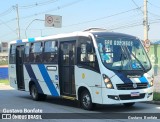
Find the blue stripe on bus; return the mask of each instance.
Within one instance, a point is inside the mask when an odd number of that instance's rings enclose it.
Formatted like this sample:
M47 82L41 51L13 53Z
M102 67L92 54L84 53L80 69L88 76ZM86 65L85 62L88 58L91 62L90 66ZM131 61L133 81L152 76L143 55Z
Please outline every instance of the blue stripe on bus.
M34 42L35 40L35 38L28 38L28 42Z
M139 79L141 83L148 83L148 80L143 76L144 77L140 77Z
M53 83L52 82L52 81L44 65L45 64L38 64L39 69L43 77L43 78L47 85L53 97L54 96L59 96L59 95Z
M34 81L39 93L44 94L38 81L35 75L35 73L34 73L32 68L30 64L25 64L26 69L31 79L34 79Z
M114 73L125 83L133 83L130 78L129 78L124 74L116 72Z

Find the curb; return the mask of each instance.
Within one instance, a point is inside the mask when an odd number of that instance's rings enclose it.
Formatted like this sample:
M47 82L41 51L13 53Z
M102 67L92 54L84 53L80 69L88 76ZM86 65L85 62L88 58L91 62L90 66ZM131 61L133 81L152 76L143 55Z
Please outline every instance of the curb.
M155 104L160 105L160 101L150 101L148 102L143 102L146 103L151 104Z

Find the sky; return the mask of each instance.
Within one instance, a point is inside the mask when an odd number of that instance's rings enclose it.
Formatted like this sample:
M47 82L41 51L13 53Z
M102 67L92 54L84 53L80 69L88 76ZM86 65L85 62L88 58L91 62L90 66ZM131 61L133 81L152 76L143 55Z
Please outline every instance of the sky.
M143 40L143 12L144 6L143 0L1 0L0 9L0 42L7 42L18 39L17 27L17 20L16 5L18 5L20 32L21 39L41 36L45 36L58 34L63 33L68 33L76 31L81 31L85 30L89 28L104 28L108 31L124 33L136 36ZM148 0L148 8L149 30L149 38L152 42L152 40L160 40L160 0ZM45 22L39 20L45 20L45 14L56 15L62 16L62 27L60 28L49 27L45 27Z

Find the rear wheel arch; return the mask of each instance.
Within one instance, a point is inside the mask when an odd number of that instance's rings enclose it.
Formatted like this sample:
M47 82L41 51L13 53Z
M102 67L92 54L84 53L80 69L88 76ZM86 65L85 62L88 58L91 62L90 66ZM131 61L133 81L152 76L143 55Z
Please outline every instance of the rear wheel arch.
M29 90L31 96L31 89L32 85L35 85L34 81L31 80L29 83Z
M46 99L47 95L45 94L43 94L39 93L39 92L36 85L34 81L31 80L29 83L29 87L30 95L31 95L33 100L40 101L42 101ZM34 91L34 92L33 93L33 91Z

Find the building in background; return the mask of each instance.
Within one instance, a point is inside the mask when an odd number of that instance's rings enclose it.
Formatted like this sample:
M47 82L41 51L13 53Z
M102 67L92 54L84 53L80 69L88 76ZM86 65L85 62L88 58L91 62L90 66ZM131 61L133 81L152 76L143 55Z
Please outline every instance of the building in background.
M0 63L5 62L8 60L8 42L1 42L0 45Z

